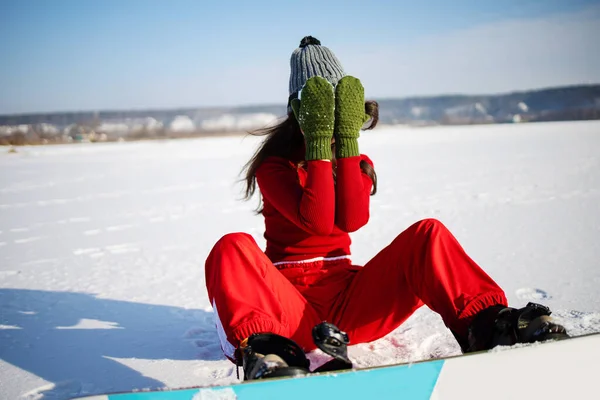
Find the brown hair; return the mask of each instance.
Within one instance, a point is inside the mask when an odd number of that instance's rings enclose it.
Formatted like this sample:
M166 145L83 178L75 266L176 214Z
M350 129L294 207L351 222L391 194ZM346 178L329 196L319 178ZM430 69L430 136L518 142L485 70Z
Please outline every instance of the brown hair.
M242 170L244 177L242 180L246 185L244 199L249 200L256 191L256 172L265 159L272 156L276 156L288 159L292 159L293 155L304 145L304 139L298 123L292 112L288 113L287 117L277 125L249 132L249 134L256 136L267 136L252 157L244 166ZM365 104L365 113L371 117L370 124L365 130L373 129L377 124L379 118L378 105L377 101L367 101ZM377 176L373 167L365 161L361 159L360 166L362 171L370 177L373 183L373 187L371 193L373 196L377 191ZM259 208L257 212L262 212Z

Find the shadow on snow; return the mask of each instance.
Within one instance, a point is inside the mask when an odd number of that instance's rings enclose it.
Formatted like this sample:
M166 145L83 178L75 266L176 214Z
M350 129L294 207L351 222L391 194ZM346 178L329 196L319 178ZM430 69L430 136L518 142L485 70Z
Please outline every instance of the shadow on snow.
M41 393L47 398L60 397L59 386L65 382L77 382L86 394L110 391L126 391L138 388L164 388L164 383L144 375L112 358L155 360L224 360L214 325L212 312L99 298L93 295L82 293L13 289L0 289L0 324L5 326L0 331L0 358L6 362L56 384L56 388Z

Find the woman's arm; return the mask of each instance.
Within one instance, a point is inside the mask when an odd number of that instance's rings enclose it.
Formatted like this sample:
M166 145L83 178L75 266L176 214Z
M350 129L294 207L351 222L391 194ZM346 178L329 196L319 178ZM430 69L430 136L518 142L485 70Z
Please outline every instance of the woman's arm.
M280 213L286 218L310 234L319 235L329 235L333 231L335 214L335 193L331 162L321 160L307 161L307 177L303 188L298 179L298 173L289 161L276 157L271 157L263 162L256 172L256 178L262 196Z
M366 156L361 156L359 151L358 140L362 126L367 116L365 112L364 89L361 83L356 77L346 76L338 82L336 89L335 125L334 132L337 163L336 180L336 212L335 223L342 231L353 232L366 224L369 218L369 198L372 186L371 179L361 171L360 163L363 158L370 162Z
M370 196L373 184L371 178L361 170L360 165L361 160L364 160L373 166L372 162L366 155L351 157L337 159L336 185L336 206L335 225L342 230L346 232L354 232L366 224L369 219Z

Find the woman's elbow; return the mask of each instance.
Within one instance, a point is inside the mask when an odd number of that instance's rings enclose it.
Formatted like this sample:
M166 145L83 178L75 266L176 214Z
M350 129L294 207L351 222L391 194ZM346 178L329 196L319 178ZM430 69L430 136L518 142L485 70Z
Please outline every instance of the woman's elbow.
M369 217L368 213L366 215L350 218L344 219L336 222L337 227L344 232L351 233L357 231L368 223Z
M313 225L312 229L312 233L315 235L322 236L327 236L331 235L333 231L334 225L333 223L332 223L328 225L324 224Z
M304 229L308 232L313 235L320 236L329 236L333 232L334 224L333 220L329 221L321 220L316 221L304 221L303 226L304 224Z

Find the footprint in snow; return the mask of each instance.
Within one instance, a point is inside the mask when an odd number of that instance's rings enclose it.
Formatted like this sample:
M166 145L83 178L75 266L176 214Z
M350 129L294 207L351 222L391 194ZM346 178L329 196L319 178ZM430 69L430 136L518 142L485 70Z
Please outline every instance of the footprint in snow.
M219 379L228 378L234 375L235 371L233 367L229 367L227 368L220 368L215 370L210 373L211 378L214 379ZM220 399L220 396L219 398L215 397L215 399ZM223 399L228 399L224 397L223 397ZM238 397L232 397L234 399Z
M194 328L190 329L184 333L184 338L187 339L194 339L209 340L207 339L213 340L217 335L216 331L214 329L208 330L205 328Z
M553 297L549 293L543 290L535 288L521 288L516 290L517 297L523 300L543 300L550 299Z

